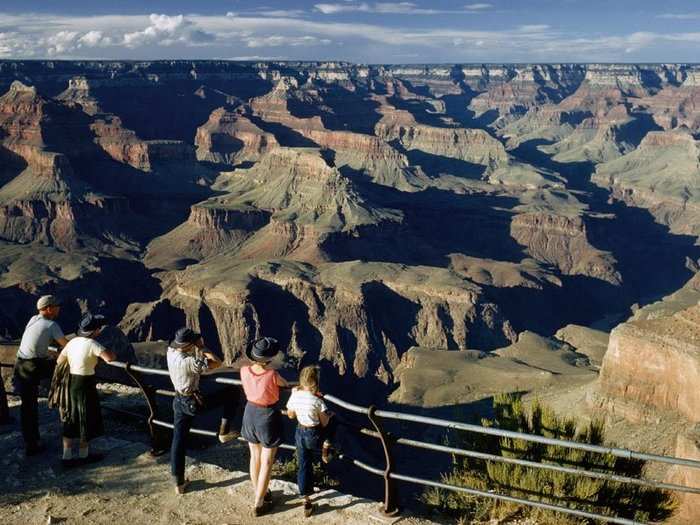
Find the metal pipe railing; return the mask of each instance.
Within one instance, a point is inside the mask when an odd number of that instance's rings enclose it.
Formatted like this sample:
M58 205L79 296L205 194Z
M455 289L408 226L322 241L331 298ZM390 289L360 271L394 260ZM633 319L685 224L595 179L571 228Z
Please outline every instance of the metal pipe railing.
M487 492L460 486L427 480L420 478L398 474L392 474L392 478L402 481L462 493L519 504L561 513L623 525L647 525L642 522L617 517L607 516L601 514L583 511L535 501L500 494L493 492Z
M462 449L404 438L397 438L394 442L401 445L418 448L489 461L518 465L536 469L547 470L569 474L585 476L591 478L650 487L667 490L697 494L700 494L700 488L686 486L618 475L563 466L550 463L543 463Z
M644 525L636 521L573 509L557 505L428 480L397 473L391 453L391 443L396 444L490 461L501 462L583 476L610 481L648 486L665 490L694 493L700 493L700 488L672 484L574 468L556 464L542 463L473 451L394 436L383 429L380 419L403 421L515 439L609 455L623 458L658 462L700 469L700 461L645 453L614 447L607 447L547 437L411 414L392 411L378 410L374 407L364 407L327 394L325 400L346 410L367 416L375 429L355 428L357 432L380 440L384 449L386 465L384 469L375 468L354 458L345 457L355 466L385 479L385 514L397 513L395 481L401 481L479 496L607 522L625 525ZM156 441L155 427L173 429L172 424L156 417L155 395L175 396L175 391L155 388L144 383L138 374L150 374L169 377L169 371L114 361L108 365L124 369L141 389L148 403L151 414L144 417L148 420L154 445ZM241 380L204 374L201 378L225 385L241 385ZM192 427L191 433L217 438L217 432ZM282 444L281 449L295 450L294 445ZM12 366L0 362L0 366Z
M675 457L643 453L622 448L593 445L574 441L547 437L465 423L457 422L436 418L421 416L390 411L378 411L377 415L383 418L420 423L446 428L515 439L568 448L609 455L627 459L634 459L700 468L700 461Z

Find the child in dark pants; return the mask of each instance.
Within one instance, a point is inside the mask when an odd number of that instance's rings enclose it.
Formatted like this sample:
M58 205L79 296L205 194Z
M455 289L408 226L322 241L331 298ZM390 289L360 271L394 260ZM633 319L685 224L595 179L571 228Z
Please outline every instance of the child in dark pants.
M298 422L295 437L298 465L298 488L300 493L304 498L304 513L306 517L311 515L314 507L310 499L313 489L313 452L322 448L322 459L324 463L328 463L330 456L332 434L334 430L333 414L329 412L319 392L319 368L315 366L308 366L301 370L300 379L300 386L293 390L287 404L287 414L290 419L296 418Z

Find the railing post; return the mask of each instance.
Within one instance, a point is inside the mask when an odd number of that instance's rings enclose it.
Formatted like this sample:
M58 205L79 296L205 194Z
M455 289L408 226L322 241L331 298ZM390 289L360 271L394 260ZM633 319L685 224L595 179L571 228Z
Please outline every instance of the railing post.
M153 422L157 414L157 402L153 388L143 383L138 373L131 369L132 363L126 363L125 370L128 375L141 390L146 400L149 411L149 415L147 421L151 438L151 445L152 447L150 452L152 456L159 456L167 452L167 448L163 444L162 433L158 427Z
M368 408L368 418L380 437L385 456L385 468L384 473L385 491L383 509L384 516L394 517L400 513L397 502L397 496L396 481L391 476L394 470L394 463L390 445L391 438L385 431L376 413L377 407L373 405Z

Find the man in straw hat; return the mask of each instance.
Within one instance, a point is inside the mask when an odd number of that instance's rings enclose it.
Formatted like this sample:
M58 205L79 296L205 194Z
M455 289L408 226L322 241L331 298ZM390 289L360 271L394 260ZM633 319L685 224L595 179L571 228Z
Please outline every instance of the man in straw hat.
M25 328L18 351L14 371L14 381L21 398L21 425L26 454L30 456L39 453L42 448L40 441L38 418L38 390L41 379L51 379L55 365L55 352L49 352L49 345L57 345L63 348L68 342L56 320L60 313L60 301L56 296L46 295L39 298L36 306L39 313L31 318Z
M206 396L202 395L199 384L201 374L207 370L221 367L222 361L205 347L202 335L189 328L183 327L177 331L169 346L167 353L168 370L176 393L173 403L174 422L171 449L171 471L177 494L184 494L188 482L184 475L187 437L195 416L204 410L223 404L223 410L218 437L221 443L226 443L238 437L239 433L230 430L230 424L236 413L239 397L237 388L225 388Z

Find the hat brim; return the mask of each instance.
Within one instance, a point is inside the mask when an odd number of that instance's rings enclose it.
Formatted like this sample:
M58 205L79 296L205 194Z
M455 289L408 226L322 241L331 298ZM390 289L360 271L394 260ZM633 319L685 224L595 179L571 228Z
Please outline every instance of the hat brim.
M259 357L253 354L252 348L248 348L245 353L247 358L252 361L260 363L270 362L278 358L283 351L279 351L271 357Z
M168 345L172 348L179 349L186 348L186 347L194 345L196 343L181 342L177 342L173 339Z
M80 329L77 330L77 335L83 337L87 337L91 335L94 332L105 327L107 325L105 324L106 325L101 325L97 327L92 330L87 331Z

